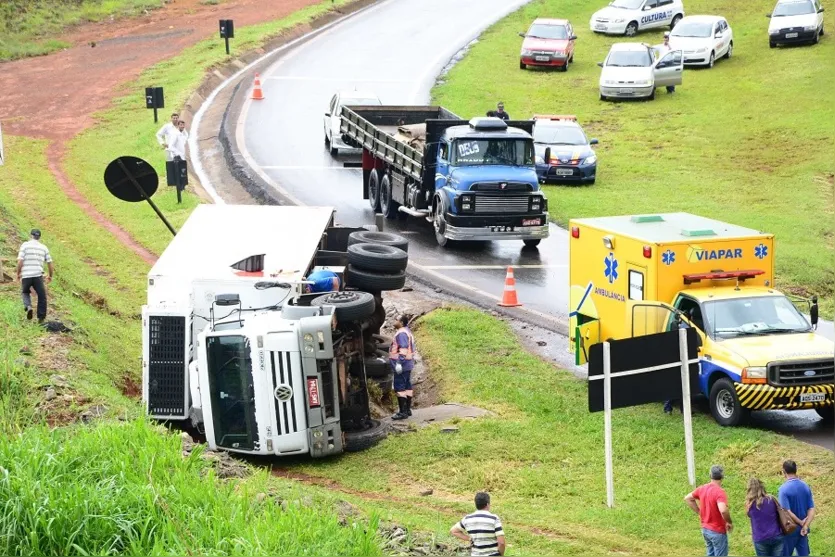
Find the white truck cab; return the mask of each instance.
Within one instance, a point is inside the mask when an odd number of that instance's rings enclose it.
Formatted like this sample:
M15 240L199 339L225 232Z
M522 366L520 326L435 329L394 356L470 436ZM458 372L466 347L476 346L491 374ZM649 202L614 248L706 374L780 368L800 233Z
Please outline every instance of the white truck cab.
M634 36L640 31L656 28L665 27L673 28L684 15L684 8L681 0L613 0L608 6L594 13L590 21L590 29L594 32L598 33Z

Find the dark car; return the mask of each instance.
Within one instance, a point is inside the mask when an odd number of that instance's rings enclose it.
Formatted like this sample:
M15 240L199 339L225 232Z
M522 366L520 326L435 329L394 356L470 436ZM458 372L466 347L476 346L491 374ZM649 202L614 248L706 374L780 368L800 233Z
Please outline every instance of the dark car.
M590 146L598 143L597 139L588 139L574 116L536 115L533 135L536 159L536 171L541 183L595 184L597 164L596 152Z

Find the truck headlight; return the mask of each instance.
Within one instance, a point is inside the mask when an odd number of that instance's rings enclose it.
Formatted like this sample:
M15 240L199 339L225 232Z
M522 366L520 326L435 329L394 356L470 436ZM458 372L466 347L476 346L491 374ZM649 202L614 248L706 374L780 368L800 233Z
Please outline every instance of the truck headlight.
M538 212L543 210L543 198L540 196L532 196L530 204L530 210L533 212Z
M584 160L584 164L587 165L595 164L597 160L595 155L591 155Z
M460 199L461 199L461 208L462 212L474 212L475 208L475 196L471 194L463 194Z
M743 369L742 376L742 383L766 383L767 379L767 367L756 366L754 367L747 367Z

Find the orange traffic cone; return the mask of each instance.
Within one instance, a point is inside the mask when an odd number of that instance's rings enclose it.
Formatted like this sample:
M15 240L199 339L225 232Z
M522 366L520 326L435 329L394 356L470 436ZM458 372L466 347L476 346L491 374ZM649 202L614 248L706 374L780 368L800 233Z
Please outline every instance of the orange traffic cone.
M261 100L265 99L261 86L260 78L258 73L255 74L253 93L252 94L252 99L257 100Z
M522 305L518 300L516 291L514 273L511 265L509 266L507 272L503 296L502 301L497 305L504 307L517 307Z

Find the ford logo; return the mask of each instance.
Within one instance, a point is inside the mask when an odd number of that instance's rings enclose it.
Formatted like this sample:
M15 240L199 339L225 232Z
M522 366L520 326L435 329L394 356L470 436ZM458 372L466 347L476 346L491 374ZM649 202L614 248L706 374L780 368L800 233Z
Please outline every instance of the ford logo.
M816 375L816 371L814 370L808 370L804 372L804 376L814 376Z

